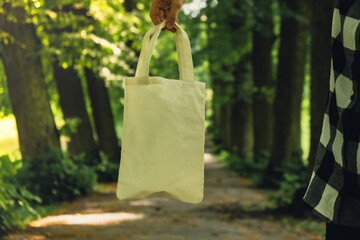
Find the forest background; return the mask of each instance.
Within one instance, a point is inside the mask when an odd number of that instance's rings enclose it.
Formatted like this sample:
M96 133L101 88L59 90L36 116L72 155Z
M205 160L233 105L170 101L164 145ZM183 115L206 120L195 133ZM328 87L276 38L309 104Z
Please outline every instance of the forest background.
M150 1L140 0L4 0L0 5L0 229L3 234L12 226L25 226L26 222L50 211L52 204L71 199L89 192L97 182L116 181L120 162L124 98L123 77L134 75L143 35L153 25L149 16ZM212 143L212 152L218 154L224 164L241 175L252 179L254 186L279 190L273 200L278 207L296 216L303 216L304 210L301 201L315 160L317 146L319 141L328 88L330 65L332 1L323 0L315 1L277 0L188 0L179 15L179 22L189 36L191 42L195 71L195 80L207 83L206 116L207 137ZM166 30L160 37L151 62L151 74L178 79L178 69L174 35Z

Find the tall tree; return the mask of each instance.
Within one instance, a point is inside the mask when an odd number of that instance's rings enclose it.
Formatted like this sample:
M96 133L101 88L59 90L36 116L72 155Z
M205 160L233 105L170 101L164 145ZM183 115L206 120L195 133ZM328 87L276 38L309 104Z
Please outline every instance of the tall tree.
M54 59L53 70L59 96L60 104L65 120L74 119L79 119L75 131L69 132L70 141L68 144L68 152L70 156L76 156L84 152L90 164L96 163L99 158L98 148L94 139L93 133L86 107L80 78L78 77L77 73L73 67L64 68L60 66L58 61Z
M301 150L300 133L300 127L301 105L303 89L305 66L306 60L308 32L308 24L307 15L309 10L306 1L288 0L280 0L280 7L282 14L280 34L281 40L280 39L279 55L277 75L276 94L274 104L274 127L273 144L271 152L270 161L268 168L268 174L276 176L276 168L280 166L283 162L296 158L300 159L299 152Z
M250 157L253 142L251 100L252 96L251 91L252 86L251 69L251 41L249 27L249 15L247 9L246 1L240 1L230 0L228 1L218 1L217 6L213 6L212 1L208 1L208 6L207 13L209 21L208 26L208 46L211 78L211 83L213 91L213 97L214 127L219 133L220 140L226 149L244 158Z
M309 159L308 172L309 178L313 168L316 156L317 148L319 143L322 126L322 123L326 99L328 91L328 86L330 75L331 44L331 37L332 9L333 5L332 1L324 0L313 1L311 16L311 72L311 135ZM322 9L322 13L319 15L317 9Z
M252 86L252 76L251 53L247 52L238 63L234 74L236 80L234 83L234 88L233 97L234 101L231 107L232 107L231 116L232 114L231 125L231 135L232 143L235 147L235 152L239 157L244 158L249 158L253 157L252 150L254 146L253 115L252 109L253 105L252 100L252 92L248 90L248 87ZM249 43L251 38L248 38Z
M95 58L90 54L86 56L87 67L84 68L86 83L92 110L92 115L95 125L94 125L97 137L99 149L101 151L109 158L109 160L117 164L119 163L121 149L119 146L114 123L108 91L104 79L100 77L98 66L99 59ZM88 7L84 4L79 12L79 6L71 5L66 8L78 16L81 23L86 18L88 24L93 26L97 29L102 29L99 22L95 21L92 17ZM136 9L136 2L133 0L126 0L123 5L125 11L130 12ZM129 47L131 47L132 41L128 39L125 44ZM69 31L75 32L76 28ZM62 11L64 11L64 7L62 7Z
M272 1L268 0L257 0L253 2L253 34L252 39L253 45L252 56L253 74L254 84L256 91L253 96L254 144L254 156L256 161L269 153L271 148L273 123L272 94L274 87L274 83L272 75L272 69L273 65L272 60L272 49L275 38L274 33L274 29L272 5Z
M56 18L48 16L48 23L44 24L47 35L52 39L51 43L54 48L60 49L60 55L54 55L52 59L53 63L53 76L56 83L57 91L59 95L59 101L65 121L70 124L74 124L68 133L70 139L67 145L69 156L76 156L84 153L89 164L96 164L100 159L99 150L95 140L89 116L86 107L84 95L81 82L77 72L74 67L74 63L77 62L79 44L71 45L69 40L66 36L83 28L88 24L93 21L92 17L87 15L87 3L78 4L69 2L64 4L48 2L46 6L58 15ZM78 119L74 122L71 122L70 119ZM68 45L63 43L68 41ZM68 19L72 19L71 23Z
M87 82L88 91L91 102L92 111L96 129L98 138L99 149L110 159L110 161L118 163L121 153L116 134L113 115L112 112L108 92L104 80L96 73L90 68L85 68L85 74Z
M107 87L106 86L104 79L100 77L98 71L92 69L88 67L84 67L85 75L87 82L88 91L91 102L92 110L93 117L98 138L99 149L104 152L107 157L113 162L117 163L121 157L121 148L118 143L112 111ZM123 4L124 9L127 13L131 13L132 11L137 10L135 0L125 0ZM131 48L133 40L127 40L125 43L127 47ZM136 66L135 62L129 65L134 69ZM139 52L134 52L138 57Z
M331 45L331 34L332 12L333 2L326 0L313 1L310 14L311 24L310 28L311 44L310 68L311 80L310 108L311 122L311 132L310 151L308 159L309 163L307 167L307 182L309 182L315 161L321 133L327 93L330 75ZM307 209L302 200L308 186L304 186L296 191L293 197L291 205L288 207L291 213L296 216L304 216ZM318 9L322 9L322 14L318 14Z
M48 95L42 71L42 66L38 52L40 46L40 42L36 34L34 25L29 20L25 10L19 3L15 8L11 3L6 1L2 6L2 11L0 11L0 30L8 34L7 40L2 39L1 44L1 58L6 72L8 89L13 112L15 116L17 125L20 147L23 158L34 158L51 150L60 149L59 135L55 125L54 118L50 107Z
M331 45L331 35L332 9L333 5L332 1L325 0L313 1L310 16L311 24L310 28L311 44L310 68L311 80L311 93L310 98L311 102L310 106L311 118L311 134L310 151L308 159L309 163L307 167L307 182L309 182L312 172L316 157L317 150L319 143L322 128L322 124L324 113L330 75ZM292 202L289 207L289 212L294 215L300 217L305 215L307 208L302 200L306 191L307 186L304 186L296 190L295 194L293 195ZM322 9L322 14L318 14L318 9Z

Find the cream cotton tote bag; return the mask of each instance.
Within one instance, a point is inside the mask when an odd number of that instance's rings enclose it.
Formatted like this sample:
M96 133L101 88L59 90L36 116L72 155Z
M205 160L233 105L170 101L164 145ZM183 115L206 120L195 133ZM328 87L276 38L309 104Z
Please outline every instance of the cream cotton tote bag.
M121 160L116 195L120 200L129 199L138 199L156 196L163 196L189 203L198 203L202 201L204 180L204 149L205 127L205 83L194 81L194 75L190 44L187 33L176 23L176 43L179 65L180 80L168 79L156 76L149 76L149 64L154 47L161 30L165 26L165 21L148 31L144 37L140 56L136 71L135 77L126 77L124 83L125 95Z

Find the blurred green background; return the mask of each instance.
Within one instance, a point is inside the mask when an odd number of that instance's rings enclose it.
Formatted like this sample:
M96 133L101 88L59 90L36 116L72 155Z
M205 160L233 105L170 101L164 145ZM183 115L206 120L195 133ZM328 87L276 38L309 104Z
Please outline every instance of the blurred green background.
M0 4L0 227L2 233L15 226L24 226L30 220L47 214L46 207L88 193L98 182L116 182L121 151L122 123L124 100L123 78L134 75L141 46L142 35L153 26L149 16L150 1L140 0L4 0ZM196 80L207 83L207 111L206 134L211 153L218 155L225 166L245 177L250 178L256 187L274 189L279 193L270 200L293 216L303 216L305 211L300 202L312 169L321 130L322 119L328 88L330 65L330 37L332 6L330 1L321 0L317 1L266 0L187 0L179 16L180 24L188 34L191 41ZM150 75L178 79L178 70L174 35L166 30L160 36L150 66ZM321 14L316 13L315 9L323 9Z

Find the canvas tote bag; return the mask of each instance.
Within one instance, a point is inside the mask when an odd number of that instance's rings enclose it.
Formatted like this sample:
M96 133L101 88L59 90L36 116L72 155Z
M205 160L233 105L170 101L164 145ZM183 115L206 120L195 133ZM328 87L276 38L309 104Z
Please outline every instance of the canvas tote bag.
M119 199L137 199L158 196L163 196L189 203L200 203L203 197L204 171L205 107L205 83L194 81L194 74L190 43L186 32L176 23L176 44L179 66L180 80L168 79L158 76L149 76L149 64L154 47L161 30L165 26L165 21L151 29L145 34L135 76L125 78L124 87L125 93L121 160L116 194Z

